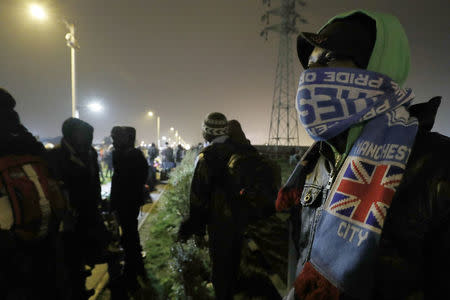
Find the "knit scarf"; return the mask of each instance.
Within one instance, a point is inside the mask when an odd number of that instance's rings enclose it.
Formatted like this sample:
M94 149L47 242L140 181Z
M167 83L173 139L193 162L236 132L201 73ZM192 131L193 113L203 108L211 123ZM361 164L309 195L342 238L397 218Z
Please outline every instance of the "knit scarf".
M401 181L418 128L417 118L410 117L407 108L414 96L411 90L401 88L387 76L374 72L355 69L321 68L302 72L297 97L297 107L301 121L311 137L316 140L327 140L337 135L356 123L368 121L361 134L354 144L337 175L331 174L335 179L333 184L326 187L327 199L319 210L320 214L316 228L309 262L315 270L336 288L358 299L367 299L371 294L373 286L373 270L383 225L394 195ZM301 273L295 287L311 283L303 282Z

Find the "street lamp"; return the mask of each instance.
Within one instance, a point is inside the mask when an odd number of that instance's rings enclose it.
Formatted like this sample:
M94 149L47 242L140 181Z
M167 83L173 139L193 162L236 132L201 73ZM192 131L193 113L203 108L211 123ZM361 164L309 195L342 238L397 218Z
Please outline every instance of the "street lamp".
M91 102L93 103L90 103L86 106L93 112L99 112L103 111L103 107L100 103L96 102Z
M158 148L160 148L160 118L161 117L157 116L157 140ZM155 114L151 111L150 111L147 113L149 117L153 117L154 115Z
M76 79L75 56L75 51L80 49L79 45L75 37L75 27L73 23L71 23L64 19L61 20L69 31L65 36L67 46L71 49L71 86L72 108L72 117L77 118L79 117L79 115L76 104ZM30 12L33 17L40 20L43 20L47 18L47 14L42 6L36 4L32 4L30 7Z
M36 4L31 4L29 8L31 15L35 18L39 20L43 20L47 19L47 15L44 9L40 6Z

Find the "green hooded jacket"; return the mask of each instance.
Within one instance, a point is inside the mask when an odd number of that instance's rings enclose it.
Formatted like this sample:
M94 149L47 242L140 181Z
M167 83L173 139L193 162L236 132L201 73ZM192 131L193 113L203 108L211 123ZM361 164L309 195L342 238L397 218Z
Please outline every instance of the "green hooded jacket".
M329 20L321 29L331 22L342 19L357 13L361 13L366 15L376 21L376 40L374 46L367 68L367 70L381 73L388 76L401 86L406 82L410 67L410 51L407 37L402 25L396 17L388 14L376 12L371 12L364 10L354 10L349 12L343 13L336 16Z

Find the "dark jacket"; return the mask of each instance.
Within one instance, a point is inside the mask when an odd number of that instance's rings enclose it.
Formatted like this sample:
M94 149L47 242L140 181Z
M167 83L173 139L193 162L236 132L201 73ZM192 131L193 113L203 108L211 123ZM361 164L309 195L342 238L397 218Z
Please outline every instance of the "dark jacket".
M212 280L215 291L216 299L231 299L236 289L236 282L241 250L243 229L235 223L236 213L233 208L231 190L224 176L229 159L233 154L251 151L256 151L252 146L235 144L226 136L221 136L200 152L197 158L194 174L191 185L190 198L190 214L188 219L180 225L179 237L184 240L193 234L202 235L208 230L209 253L212 261Z
M183 147L180 146L176 148L176 162L181 162L184 156L185 150Z
M162 161L165 162L175 162L174 157L174 152L172 148L171 147L167 147L161 151Z
M98 207L101 200L101 187L99 177L99 169L96 150L91 148L86 157L82 159L75 151L68 142L62 139L61 144L48 152L48 157L50 169L50 173L58 180L63 182L63 188L67 193L70 207L78 214L78 221L83 227L87 228L93 224L97 224L100 220L100 215Z
M430 131L429 117L417 116L421 124L402 181L394 197L386 218L381 237L377 261L374 267L375 281L373 299L439 299L448 293L448 275L438 270L449 270L450 262L448 255L450 251L450 160L448 156L450 152L450 138ZM295 172L298 176L297 186L304 188L301 195L291 192L289 197L299 200L292 210L292 237L298 256L290 263L297 266L297 275L302 270L304 263L308 261L314 235L314 225L320 213L319 209L324 203L327 195L323 191L329 176L329 170L326 166L328 160L333 166L333 155L328 145L323 142L313 145L301 160ZM312 171L317 163L320 163L314 184L305 183L305 175Z
M122 150L113 150L113 161L114 173L112 178L111 193L111 205L112 209L116 210L120 213L130 212L134 212L143 204L144 198L144 185L147 179L148 173L148 164L141 150L133 148Z
M153 161L159 154L159 149L155 146L151 146L148 150L148 155L150 160Z
M231 219L230 194L230 189L223 175L228 162L231 156L235 153L256 152L256 149L250 145L239 145L226 138L224 141L214 142L201 150L197 158L195 170L191 184L190 197L190 215L188 220L189 226L189 234L204 234L206 225L215 226L220 226L221 222Z

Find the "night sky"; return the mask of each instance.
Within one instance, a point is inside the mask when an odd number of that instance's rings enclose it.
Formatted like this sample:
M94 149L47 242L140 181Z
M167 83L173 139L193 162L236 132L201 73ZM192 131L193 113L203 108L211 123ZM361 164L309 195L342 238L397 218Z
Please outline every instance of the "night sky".
M81 49L77 54L77 81L78 103L83 106L95 99L105 105L105 111L96 114L81 107L80 116L95 127L95 142L107 136L114 125L128 125L137 127L138 143L142 140L148 143L156 140L156 121L145 114L151 109L161 117L161 135L167 135L171 126L178 130L185 141L193 144L201 141L201 123L207 112L218 111L224 113L228 119L238 119L252 143L261 144L267 142L278 46L277 36L273 33L266 42L259 34L265 25L259 20L265 9L261 1L239 0L52 0L39 2L47 5L55 14L64 15L75 23ZM62 122L71 115L70 68L70 50L65 44L66 27L54 19L41 22L31 19L26 6L31 1L19 0L0 0L0 86L10 91L17 100L17 110L23 122L33 133L42 137L60 136ZM412 66L409 78L405 86L413 88L418 103L440 94L443 99L434 130L450 136L449 46L450 42L449 1L385 0L371 1L317 0L308 2L301 12L309 23L300 27L301 31L317 31L323 23L336 14L352 9L361 8L392 13L398 17L405 28L411 47ZM305 145L311 142L301 128L300 143ZM302 69L295 59L296 81ZM273 7L280 2L273 0Z

